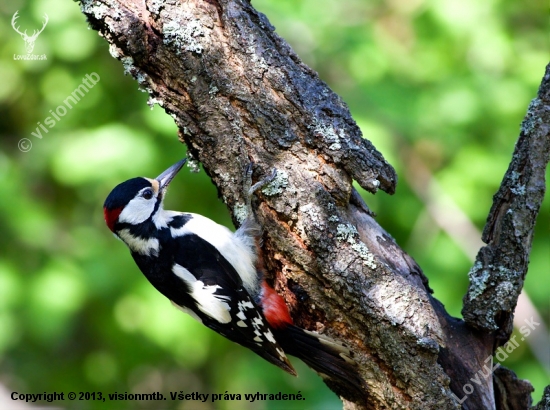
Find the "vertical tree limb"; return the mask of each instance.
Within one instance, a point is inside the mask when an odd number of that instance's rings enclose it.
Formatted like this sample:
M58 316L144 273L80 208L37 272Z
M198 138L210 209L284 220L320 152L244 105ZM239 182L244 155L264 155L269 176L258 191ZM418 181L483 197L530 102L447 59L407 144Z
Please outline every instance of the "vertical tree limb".
M477 328L496 333L496 341L497 347L505 343L510 337L513 327L513 313L526 276L535 222L543 199L546 187L545 174L550 155L550 66L547 66L546 73L537 96L531 103L521 127L521 132L514 151L513 158L496 195L481 239L488 244L479 251L475 264L469 273L470 285L467 294L464 298L463 316L466 323Z

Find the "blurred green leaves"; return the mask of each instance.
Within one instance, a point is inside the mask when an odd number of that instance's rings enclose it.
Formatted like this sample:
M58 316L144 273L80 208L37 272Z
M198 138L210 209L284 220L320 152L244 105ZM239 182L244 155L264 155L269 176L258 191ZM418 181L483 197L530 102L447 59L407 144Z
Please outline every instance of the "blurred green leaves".
M117 178L122 182L125 175L129 175L133 172L139 174L139 170L149 168L153 163L153 159L160 156L152 140L143 133L122 124L115 123L100 127L92 131L73 133L70 138L66 138L66 143L59 147L52 164L52 173L57 180L67 185L79 186L86 183L106 181L110 178ZM86 154L83 160L82 153ZM129 157L133 161L128 161Z
M292 378L251 353L223 339L175 309L145 281L123 244L113 238L102 220L102 204L109 191L122 180L139 175L153 177L185 155L172 119L158 106L151 110L133 78L124 77L122 64L109 55L107 43L88 27L76 3L60 0L2 2L0 12L0 196L0 382L13 389L140 392L162 390L256 392L301 391L307 399L300 408L342 408L338 400L309 369L298 363L299 379ZM436 296L458 317L471 263L453 239L434 224L423 202L408 185L407 177L414 173L404 152L411 152L423 162L446 195L481 229L511 156L521 121L548 62L547 11L542 2L431 0L346 0L259 0L252 3L265 14L298 53L346 101L362 131L397 169L400 180L396 195L364 196L378 215L378 220L424 268ZM229 225L228 213L205 173L184 173L172 184L166 207L197 212ZM546 318L550 313L546 285L549 267L548 252L550 202L547 198L541 212L525 287ZM85 75L94 72L102 79L40 139L30 135L81 83ZM505 364L535 384L537 399L548 376L524 345ZM14 60L14 54L25 54L24 42L9 24L17 9L22 30L40 28L45 12L50 22L37 39L34 53L47 55L47 61ZM21 138L30 138L34 147L26 154L16 147ZM279 408L276 403L259 403L247 408ZM134 408L138 404L119 402L117 408ZM174 403L174 408L194 408L185 403ZM243 408L224 403L219 408Z

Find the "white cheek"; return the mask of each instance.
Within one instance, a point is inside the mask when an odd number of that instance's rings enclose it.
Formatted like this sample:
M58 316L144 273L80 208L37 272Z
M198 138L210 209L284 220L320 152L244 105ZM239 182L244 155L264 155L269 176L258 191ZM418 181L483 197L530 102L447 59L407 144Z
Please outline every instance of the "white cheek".
M130 201L126 207L124 208L119 217L119 222L133 224L138 224L143 222L149 218L153 212L155 207L155 199L146 200L145 198L141 197L136 197Z

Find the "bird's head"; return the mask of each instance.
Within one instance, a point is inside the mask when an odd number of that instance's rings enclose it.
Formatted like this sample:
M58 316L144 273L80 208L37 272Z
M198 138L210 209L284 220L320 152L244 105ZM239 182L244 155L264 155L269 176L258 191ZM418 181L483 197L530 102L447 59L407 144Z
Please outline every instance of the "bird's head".
M167 188L169 184L188 159L183 159L166 170L155 179L151 179L143 177L138 177L130 179L116 186L107 197L104 204L104 217L107 225L114 234L117 230L117 224L125 224L137 225L142 223L153 217L160 210L162 210L162 202Z

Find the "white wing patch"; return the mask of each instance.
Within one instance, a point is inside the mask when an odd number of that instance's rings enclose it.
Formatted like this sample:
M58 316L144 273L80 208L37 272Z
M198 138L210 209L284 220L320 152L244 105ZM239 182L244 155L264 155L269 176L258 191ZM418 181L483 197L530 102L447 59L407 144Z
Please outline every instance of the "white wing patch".
M146 239L135 236L131 234L129 229L124 229L120 231L119 230L118 235L126 244L132 251L146 256L158 256L160 245L158 239L154 238L150 238Z
M174 264L172 269L175 275L179 277L189 286L193 299L197 302L197 306L202 312L221 323L227 323L231 322L230 307L226 302L230 298L227 296L219 295L215 295L214 292L222 287L215 285L206 285L201 281L196 279L193 274L179 264Z
M179 228L170 228L171 235L174 237L183 236L189 234L194 234L200 237L216 247L222 255L236 270L249 294L256 295L258 288L258 274L255 267L256 259L256 255L252 252L250 248L238 235L234 235L229 229L203 216L196 214L188 214L193 217L183 226Z

